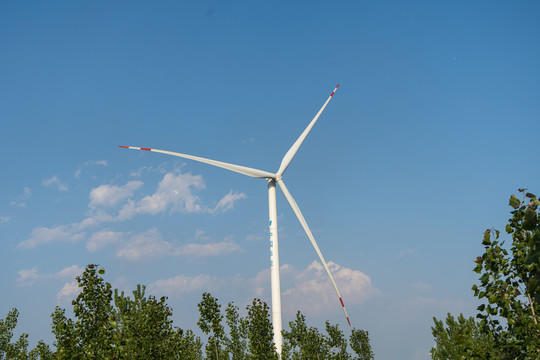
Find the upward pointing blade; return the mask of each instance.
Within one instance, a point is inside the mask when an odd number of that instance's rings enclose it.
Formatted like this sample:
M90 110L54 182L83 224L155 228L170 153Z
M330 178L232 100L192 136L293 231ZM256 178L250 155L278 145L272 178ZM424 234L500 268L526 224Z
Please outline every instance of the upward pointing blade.
M332 283L336 292L338 296L342 307L350 327L351 325L348 315L341 296L333 277L321 252L301 212L297 204L292 196L281 179L278 179L277 182L283 193L297 217L309 238Z
M276 175L277 179L282 175L287 168L305 139L312 128L337 90L339 86L338 84L327 100L311 122L296 141L286 154L283 159L279 169Z
M242 166L218 161L195 156L178 153L169 151L154 149L137 147L125 146L120 145L120 147L124 148L142 150L156 152L180 157L189 159L223 168L246 175L253 177L260 178L274 178L275 174L260 170Z

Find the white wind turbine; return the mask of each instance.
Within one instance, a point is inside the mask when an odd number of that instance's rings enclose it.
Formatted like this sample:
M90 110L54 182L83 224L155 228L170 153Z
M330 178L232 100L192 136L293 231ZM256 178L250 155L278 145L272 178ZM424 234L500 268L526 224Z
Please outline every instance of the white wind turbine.
M274 343L279 354L281 354L282 344L282 323L281 300L279 265L278 236L276 196L276 183L278 184L309 238L333 285L348 322L349 326L351 326L342 298L333 277L321 252L296 202L282 180L282 176L310 131L333 96L340 84L338 84L317 114L286 154L283 159L276 174L256 169L185 154L162 150L119 145L124 148L149 151L167 154L202 162L253 177L267 179L268 183L269 206L270 250L271 280L272 306L272 318L274 337Z

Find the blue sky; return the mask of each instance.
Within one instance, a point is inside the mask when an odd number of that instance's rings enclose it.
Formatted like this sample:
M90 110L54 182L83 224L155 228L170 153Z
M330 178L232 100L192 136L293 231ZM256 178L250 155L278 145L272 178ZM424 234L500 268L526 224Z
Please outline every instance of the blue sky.
M195 329L201 292L209 291L224 304L231 300L242 307L256 296L270 302L267 182L186 160L158 154L119 149L118 145L151 147L201 156L275 172L281 159L339 82L339 89L283 177L302 210L340 286L353 326L369 330L377 359L427 359L431 342L432 316L444 317L447 312L474 315L477 304L469 289L476 280L472 260L482 252L481 239L485 228L503 228L508 217L507 198L523 186L538 194L538 132L540 128L540 5L535 1L401 2L396 1L288 2L219 1L39 2L3 1L0 5L0 110L1 132L0 244L1 317L13 306L20 310L19 330L30 333L30 340L52 342L49 316L55 306L68 307L74 295L73 279L89 262L104 265L107 279L116 287L129 291L141 282L156 296L168 295L176 326ZM278 190L278 206L284 323L292 319L297 308L306 313L311 324L322 329L327 319L346 329L345 319L306 235Z

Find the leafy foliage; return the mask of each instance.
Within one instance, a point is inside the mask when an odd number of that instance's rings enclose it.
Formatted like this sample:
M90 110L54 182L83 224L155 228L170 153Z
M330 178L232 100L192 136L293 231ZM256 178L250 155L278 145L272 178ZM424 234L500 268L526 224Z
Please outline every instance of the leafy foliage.
M270 319L269 309L267 304L259 299L254 299L251 305L247 306L248 316L246 320L249 343L249 349L251 354L250 359L279 359L273 341L273 331Z
M226 310L226 321L229 328L229 337L227 340L227 351L231 356L231 360L242 360L247 359L247 327L248 325L247 320L240 317L238 312L238 308L230 301Z
M435 320L435 327L431 329L436 340L437 347L432 349L432 354L440 359L455 358L532 359L540 358L540 326L539 322L540 306L540 234L539 211L540 202L535 195L523 189L518 189L522 194L521 200L515 195L510 196L511 216L505 228L507 234L511 235L512 242L508 246L500 237L500 231L493 229L485 230L482 242L485 252L474 260L476 264L474 271L480 275L479 284L473 284L474 296L484 302L477 308L480 321L477 325L473 319L466 320L460 315L457 323L450 316L446 319L448 328L444 329L442 322Z
M477 316L485 330L494 334L496 346L504 358L514 358L528 357L537 358L540 354L540 327L538 323L540 292L539 282L540 270L540 227L538 219L538 208L540 202L532 193L526 193L520 201L515 195L510 196L509 204L513 209L505 232L512 235L512 243L509 252L504 246L505 242L499 240L500 233L496 230L485 230L483 243L486 252L475 260L477 264L474 271L481 275L479 285L473 285L474 296L487 302L477 307L480 312ZM520 191L525 192L525 188Z
M203 293L202 297L202 301L198 304L200 315L198 323L199 328L207 335L211 333L206 348L207 359L216 359L216 360L228 358L227 350L222 348L222 345L225 341L225 332L222 323L223 316L221 314L221 307L216 298L212 297L210 293Z
M369 340L369 333L366 331L353 329L350 340L351 344L351 347L357 355L356 359L361 360L371 360L375 357L371 347Z
M0 360L7 359L35 360L39 359L46 360L53 359L53 355L48 345L47 345L40 340L35 348L28 352L28 334L23 333L15 343L10 343L13 336L13 331L16 327L19 313L17 309L13 308L8 313L5 320L0 319Z
M307 326L304 315L298 312L295 321L289 322L290 331L283 331L284 343L282 354L282 358L286 360L315 359L313 360L326 359L347 360L352 359L369 360L375 358L369 342L369 335L367 331L362 330L352 329L350 340L350 345L356 356L355 358L347 352L347 341L343 333L337 325L331 325L327 320L326 327L327 335L321 334L317 328Z
M53 321L53 332L56 338L56 350L55 358L60 359L187 359L193 354L192 359L202 358L200 349L202 345L199 339L194 336L192 332L185 332L172 326L172 310L167 306L165 296L158 300L154 297L145 297L145 286L139 286L133 293L133 299L115 290L113 299L111 285L103 280L104 269L97 270L97 265L89 265L81 276L77 277L78 285L84 289L72 303L76 321L66 318L64 310L57 307L52 315Z
M52 351L45 343L39 342L35 348L28 352L28 335L23 333L16 342L12 344L13 330L17 323L18 311L12 308L5 320L0 319L0 359L48 360L59 359L107 359L116 360L125 359L240 360L279 359L273 339L273 332L268 304L256 298L246 309L248 315L244 318L240 316L238 307L230 302L225 311L226 330L220 304L210 293L204 293L198 307L200 315L198 325L202 332L209 337L206 345L190 330L185 331L172 325L172 310L166 303L166 297L157 298L146 295L146 287L138 285L131 298L115 289L102 278L106 271L97 265L88 265L83 273L75 279L82 291L72 303L74 319L68 318L64 309L57 307L51 315L56 351ZM327 335L323 335L314 327L307 328L304 315L298 312L296 321L290 323L291 330L283 332L285 341L282 359L337 359L348 360L353 358L347 351L347 339L337 325L326 324ZM350 339L352 348L358 355L357 359L373 359L367 332L353 329Z
M473 317L467 318L460 314L457 320L449 313L446 319L446 329L441 319L441 321L434 318L435 326L431 329L436 342L435 347L431 349L432 360L450 360L473 359L483 359L485 354L490 354L494 358L499 358L499 354L495 354L494 349L494 339L491 333L482 331L482 327L477 323Z

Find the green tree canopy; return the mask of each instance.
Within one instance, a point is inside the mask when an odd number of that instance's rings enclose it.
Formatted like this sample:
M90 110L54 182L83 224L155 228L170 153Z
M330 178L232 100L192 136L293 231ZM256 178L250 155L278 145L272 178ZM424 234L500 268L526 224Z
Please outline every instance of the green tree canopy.
M474 271L480 275L479 283L473 285L474 296L483 302L477 307L479 323L475 323L473 319L466 319L460 316L457 322L449 315L447 319L447 329L435 318L435 326L432 331L436 341L436 347L432 349L432 355L438 359L479 358L508 359L535 359L540 358L540 238L539 210L540 202L535 195L519 188L521 199L515 195L511 196L509 202L511 216L504 230L511 237L511 244L501 239L500 231L493 229L485 230L482 242L484 253L476 258Z
M206 345L190 330L186 330L173 326L172 310L166 303L166 297L157 298L146 294L145 286L138 285L131 297L115 289L103 277L106 271L93 263L76 279L81 292L72 302L74 319L67 317L65 309L56 307L51 316L55 351L41 341L35 348L28 352L28 334L22 334L16 342L12 342L13 331L17 324L18 310L12 309L4 319L0 319L0 359L42 360L63 359L104 359L117 360L124 359L241 360L278 359L273 337L273 330L268 304L257 298L246 308L247 314L244 318L240 316L238 307L230 302L225 311L225 325L218 300L209 293L204 293L198 306L199 314L198 327L209 337ZM347 339L337 325L326 324L327 335L323 335L315 328L306 326L304 314L298 313L296 321L290 323L291 330L283 332L285 343L282 359L340 359L345 360L353 358L347 351ZM353 329L350 339L352 349L358 355L357 359L373 359L367 332Z

